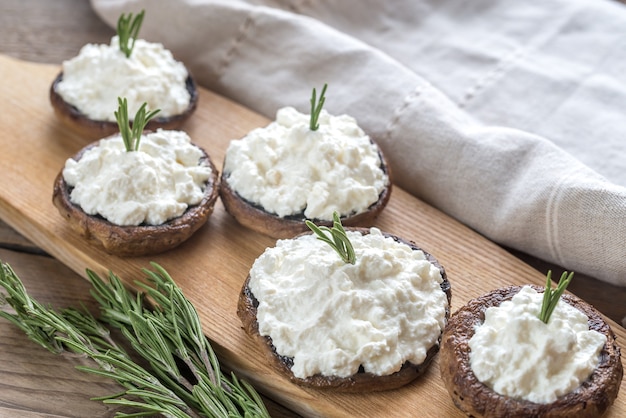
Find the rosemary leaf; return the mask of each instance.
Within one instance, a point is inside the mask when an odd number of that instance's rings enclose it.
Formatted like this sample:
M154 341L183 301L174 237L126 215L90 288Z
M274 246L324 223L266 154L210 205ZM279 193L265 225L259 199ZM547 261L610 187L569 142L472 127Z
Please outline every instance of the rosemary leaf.
M327 84L324 84L323 88L320 94L319 101L317 100L316 95L316 90L314 87L312 91L312 96L310 102L311 107L310 116L310 130L315 131L319 128L318 120L322 109L325 102L325 93L327 88Z
M305 220L305 224L313 231L317 238L326 243L333 248L345 263L356 264L356 256L352 244L347 236L346 232L341 223L339 215L336 211L333 214L333 227L331 228L324 226L319 227L309 220ZM326 233L330 234L330 239L329 237Z
M119 44L120 50L124 53L127 58L131 56L144 16L144 10L143 10L135 16L131 13L127 15L122 14L118 19L117 24L117 33L119 40Z
M120 133L127 152L136 151L138 150L143 131L148 122L161 110L159 109L153 110L147 113L146 109L147 103L144 102L137 112L131 125L129 120L127 98L118 98L118 110L114 112Z
M566 271L562 273L558 283L556 289L552 289L551 280L551 271L548 271L546 277L546 281L541 310L539 316L540 320L547 324L562 295L571 281L574 275L574 272L567 273Z

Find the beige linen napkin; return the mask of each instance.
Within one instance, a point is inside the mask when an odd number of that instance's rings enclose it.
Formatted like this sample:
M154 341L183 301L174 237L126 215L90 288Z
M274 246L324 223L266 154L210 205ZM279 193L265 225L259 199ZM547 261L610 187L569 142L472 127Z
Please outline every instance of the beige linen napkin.
M576 1L536 0L523 2L499 0L294 1L178 0L91 0L95 10L112 26L121 12L147 10L140 37L162 43L189 67L200 84L272 118L279 106L291 105L308 112L310 89L329 83L326 108L332 113L350 113L381 146L388 157L398 185L497 242L559 265L626 287L626 36L626 9L621 4L600 0Z

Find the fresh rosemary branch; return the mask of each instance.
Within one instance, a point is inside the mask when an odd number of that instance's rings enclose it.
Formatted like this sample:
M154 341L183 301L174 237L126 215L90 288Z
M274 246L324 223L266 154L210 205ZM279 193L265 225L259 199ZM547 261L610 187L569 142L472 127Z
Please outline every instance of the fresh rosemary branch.
M2 263L0 270L0 285L8 294L0 300L13 308L14 314L0 310L0 315L17 325L33 340L56 354L67 350L83 354L95 361L95 367L78 366L80 370L111 378L125 388L121 393L96 398L106 403L130 407L140 412L129 414L117 413L120 417L140 416L157 414L183 418L206 416L211 417L266 417L268 414L259 396L248 383L238 380L234 374L227 376L222 373L217 358L202 331L196 311L164 269L153 263L154 271L145 270L148 282L139 285L146 291L133 296L113 273L109 273L108 282L103 281L91 270L86 271L93 286L92 294L101 305L102 323L87 312L69 309L58 312L43 306L29 296L19 278L7 264ZM151 370L140 367L111 337L103 322L120 329L131 345L150 364ZM149 310L144 302L149 297L155 308Z
M119 44L120 50L124 53L127 58L130 57L144 17L144 10L143 10L135 16L131 12L127 16L122 13L117 22L117 33L119 40Z
M562 295L574 276L574 272L566 273L568 272L563 272L557 285L556 289L552 289L551 280L551 270L547 272L546 282L542 305L539 317L541 321L547 324L549 319Z
M311 106L310 119L310 130L315 131L319 128L318 120L325 101L325 93L327 88L327 84L325 84L322 90L318 102L316 96L316 90L317 89L313 88L312 95L310 102Z
M230 379L221 372L218 360L203 333L198 315L193 305L188 301L167 272L156 263L152 263L153 271L143 269L148 282L135 282L144 292L134 297L127 292L119 279L110 272L107 285L96 274L88 270L88 275L94 287L91 295L100 303L102 310L102 320L119 329L139 354L150 363L160 379L165 382L188 404L205 416L268 416L267 412L260 398L250 385L231 374ZM149 310L143 306L144 295L155 305L155 309Z
M329 244L339 255L344 262L352 264L355 264L356 260L354 249L341 223L338 212L333 212L333 225L331 229L325 226L319 227L309 220L305 221L306 225L317 235L317 238ZM330 233L330 237L326 233Z
M128 109L127 98L118 98L118 110L114 112L121 135L127 152L136 151L138 150L143 131L146 125L160 110L160 109L153 110L146 114L146 109L147 103L144 102L137 112L134 118L131 126L128 115Z
M82 354L92 359L95 363L95 367L77 366L78 369L110 378L126 389L121 393L103 398L104 402L125 405L131 405L138 410L149 411L153 414L160 413L175 417L185 418L198 416L180 399L146 370L136 364L126 352L111 339L109 331L86 311L82 312L74 309L68 309L58 312L42 305L28 295L21 281L8 264L2 263L0 267L0 286L6 290L7 294L2 301L13 308L14 314L1 310L0 315L9 320L23 330L30 339L57 354L66 351ZM152 399L159 398L158 404ZM122 413L117 416L127 416ZM128 395L131 399L123 398Z

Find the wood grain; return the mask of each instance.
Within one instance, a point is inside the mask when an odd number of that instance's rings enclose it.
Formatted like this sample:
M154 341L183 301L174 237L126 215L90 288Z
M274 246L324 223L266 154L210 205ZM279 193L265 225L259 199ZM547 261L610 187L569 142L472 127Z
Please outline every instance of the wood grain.
M116 32L98 18L92 9L88 0L1 0L0 5L0 33L2 41L0 47L0 52L25 60L35 62L60 64L64 60L69 59L77 55L81 47L87 43L109 43L111 36Z
M166 268L198 309L205 330L224 364L252 382L269 397L301 414L309 416L378 416L389 413L389 405L393 405L395 416L463 416L455 408L442 385L436 363L416 382L401 389L372 395L339 394L300 388L291 384L272 371L264 361L262 351L244 334L235 312L238 292L252 262L266 247L275 244L272 239L242 228L225 212L219 202L208 224L181 247L158 257L123 259L108 255L96 248L85 246L83 241L72 233L51 204L52 181L66 160L85 144L84 140L66 129L55 120L47 99L47 90L59 67L28 63L0 56L1 95L8 104L2 117L4 130L12 134L0 136L3 153L0 170L7 181L0 191L0 217L29 239L82 276L86 267L104 273L110 268L128 282L141 277L140 269L153 259ZM413 241L437 257L446 268L452 285L452 309L455 310L470 299L499 286L526 283L543 284L543 275L499 247L457 222L395 187L389 205L376 223L381 229ZM204 147L219 167L229 140L241 136L251 129L267 124L267 119L202 88L198 111L184 128L195 142ZM607 415L611 417L626 416L626 395L623 382L620 396ZM626 339L626 331L609 320L622 342Z

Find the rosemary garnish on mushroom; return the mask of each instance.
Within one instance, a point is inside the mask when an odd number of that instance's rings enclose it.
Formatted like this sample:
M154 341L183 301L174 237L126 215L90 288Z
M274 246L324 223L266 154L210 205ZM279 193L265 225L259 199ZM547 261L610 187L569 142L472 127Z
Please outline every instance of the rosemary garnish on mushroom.
M128 15L122 14L117 21L117 33L119 40L119 44L120 50L124 53L127 58L131 55L139 31L141 27L144 15L144 10L143 10L135 16L131 12Z
M102 315L98 320L87 311L70 308L58 311L43 305L28 295L23 284L8 264L0 263L0 287L6 291L6 295L0 294L0 306L9 305L10 309L0 310L0 317L4 317L23 330L30 339L54 353L71 352L83 355L93 361L93 366L76 366L80 370L109 378L121 385L121 392L97 398L105 403L131 408L138 412L129 414L117 413L121 417L156 415L181 418L218 417L268 417L268 413L259 396L247 382L240 380L232 373L228 375L221 371L219 362L209 342L203 334L197 312L165 270L153 262L153 270L144 269L146 280L136 284L143 291L135 295L128 291L119 278L110 272L107 281L88 269L87 274L93 286L92 295L100 305ZM147 362L147 366L139 365L111 334L106 325L120 329L122 335L136 352Z
M117 122L125 147L126 151L138 151L140 140L144 129L146 125L160 110L160 109L153 110L146 114L146 109L147 103L144 102L137 112L134 118L131 126L128 115L128 111L127 98L118 98L118 110L114 112Z
M547 324L551 315L562 295L574 276L574 272L567 273L567 271L563 272L557 285L556 289L552 289L551 280L551 270L549 270L547 274L544 294L539 319Z
M336 211L333 214L333 225L331 229L325 226L319 227L309 220L305 221L306 225L317 235L317 238L325 242L333 248L345 263L355 264L356 258L353 246L346 234L346 232L341 223L339 215ZM326 234L326 233L330 233L330 237Z
M325 84L321 92L319 97L319 101L317 100L316 95L316 90L314 87L312 91L312 96L310 102L311 106L310 121L310 130L315 131L319 128L318 120L325 101L325 93L327 88L327 84Z

